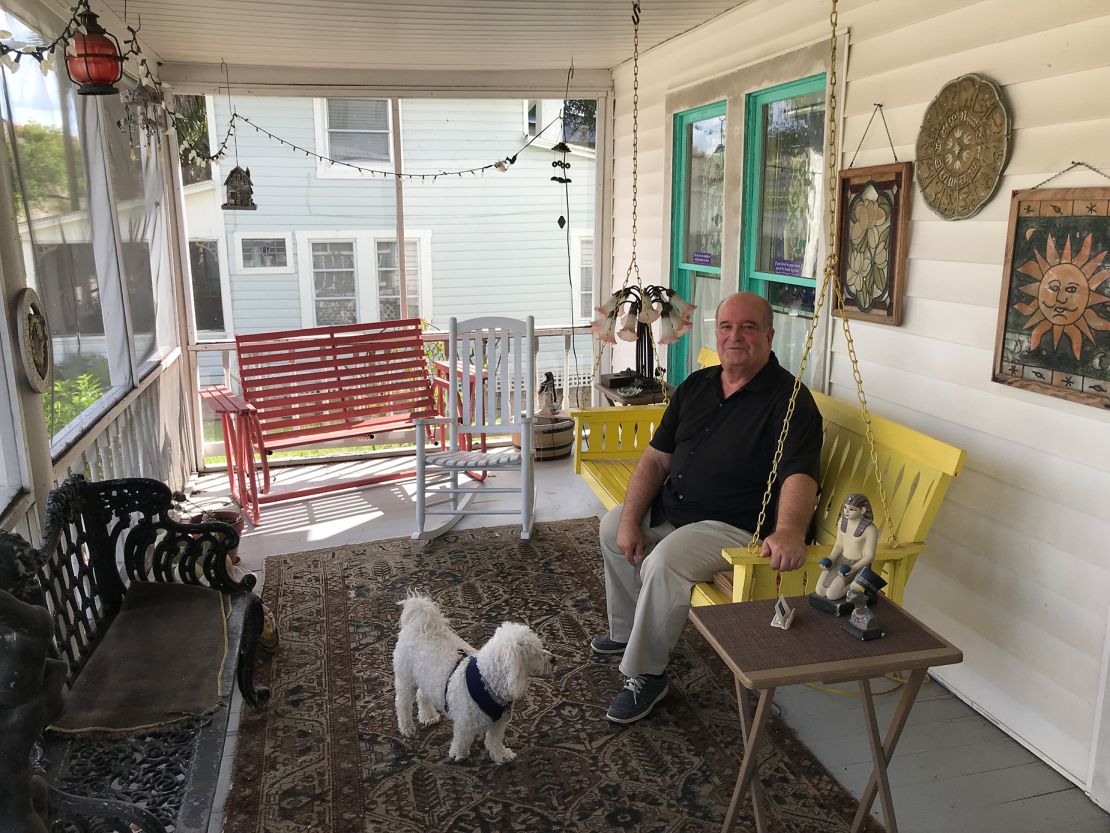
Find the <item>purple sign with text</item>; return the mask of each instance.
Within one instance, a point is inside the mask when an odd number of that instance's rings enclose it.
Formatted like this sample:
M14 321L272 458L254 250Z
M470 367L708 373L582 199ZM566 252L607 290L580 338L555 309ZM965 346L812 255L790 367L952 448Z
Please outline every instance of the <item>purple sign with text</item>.
M708 252L698 252L696 251L692 253L691 262L698 265L711 265L713 258L712 254Z
M797 277L801 277L802 271L802 262L797 260L791 260L775 258L773 262L773 272L776 274Z

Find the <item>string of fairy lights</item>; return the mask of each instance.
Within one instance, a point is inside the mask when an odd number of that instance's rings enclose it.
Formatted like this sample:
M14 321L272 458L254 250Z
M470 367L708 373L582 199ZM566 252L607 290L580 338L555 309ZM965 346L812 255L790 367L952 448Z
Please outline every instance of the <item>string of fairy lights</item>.
M553 119L511 155L487 164L467 168L426 172L410 172L386 170L364 166L351 162L332 158L284 138L257 124L249 118L233 110L227 131L215 152L207 155L201 154L190 148L183 152L188 161L201 163L218 161L226 155L235 136L238 124L242 123L254 128L256 134L265 136L292 152L332 165L350 169L371 177L392 178L414 181L436 180L447 177L480 176L490 169L505 172L516 162L520 153L535 142L549 129L559 121L559 117Z

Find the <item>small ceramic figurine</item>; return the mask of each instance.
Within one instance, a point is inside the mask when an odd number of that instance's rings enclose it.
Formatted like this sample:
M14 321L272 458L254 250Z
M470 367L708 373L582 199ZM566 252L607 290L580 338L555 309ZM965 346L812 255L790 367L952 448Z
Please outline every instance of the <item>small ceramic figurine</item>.
M841 627L857 638L866 641L885 636L871 607L878 601L879 593L888 583L868 567L862 567L847 591L847 598L855 608L848 619L841 622Z
M852 493L846 498L842 508L837 539L828 556L818 561L823 570L810 601L819 609L839 615L846 613L850 606L846 601L848 588L860 570L870 565L874 559L878 543L878 530L874 523L874 513L869 499L864 494Z

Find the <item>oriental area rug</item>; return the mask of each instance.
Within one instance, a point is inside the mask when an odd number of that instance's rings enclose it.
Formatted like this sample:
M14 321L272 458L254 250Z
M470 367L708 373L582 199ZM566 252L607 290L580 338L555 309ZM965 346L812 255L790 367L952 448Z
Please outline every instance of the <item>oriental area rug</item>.
M672 659L670 692L648 718L625 727L608 723L604 713L622 682L615 659L592 655L587 641L607 628L596 519L537 524L531 541L521 542L518 525L454 532L428 543L399 539L267 558L263 598L279 622L280 645L255 676L271 687L272 701L266 711L243 710L231 790L225 809L225 833L431 833L582 831L720 831L740 765L741 740L732 675L691 625L687 627ZM494 765L479 742L464 763L449 762L450 723L418 728L415 738L401 738L395 719L392 660L401 600L410 588L432 594L463 638L477 647L505 620L526 621L555 655L555 677L533 681L523 702L516 703L505 741L518 755L512 763ZM839 833L847 831L857 803L774 716L761 763L771 828L778 833ZM750 804L741 812L736 831L753 831Z

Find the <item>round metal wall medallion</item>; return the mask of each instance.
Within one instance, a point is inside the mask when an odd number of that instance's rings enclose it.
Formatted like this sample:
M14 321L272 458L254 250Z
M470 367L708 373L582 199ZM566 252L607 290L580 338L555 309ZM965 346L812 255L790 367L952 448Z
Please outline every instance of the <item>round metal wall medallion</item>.
M25 288L18 293L16 303L16 318L22 365L27 381L35 392L42 393L50 387L53 366L52 342L43 304L33 288Z
M997 85L978 74L967 74L947 83L928 106L917 139L916 178L925 201L935 213L946 219L965 219L975 215L991 197L997 187L1009 152L1011 121Z

